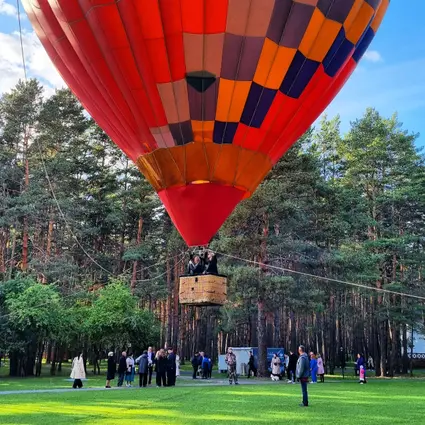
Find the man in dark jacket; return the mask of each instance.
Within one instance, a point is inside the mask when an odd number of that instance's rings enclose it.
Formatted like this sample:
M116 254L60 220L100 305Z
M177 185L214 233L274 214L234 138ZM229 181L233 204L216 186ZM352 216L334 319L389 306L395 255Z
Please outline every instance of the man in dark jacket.
M146 387L147 385L148 371L148 352L145 350L142 355L135 360L135 363L138 364L139 382L139 387Z
M199 366L199 353L197 352L195 352L193 358L192 356L191 362L193 370L192 380L197 378L197 374Z
M295 378L297 363L298 358L296 354L291 350L290 352L287 373L288 383L295 383Z
M257 375L257 369L255 365L255 359L252 351L249 352L248 370L248 374L247 378L250 378L251 376L251 371L253 374L255 378Z
M302 404L299 405L302 407L308 407L308 397L307 386L309 378L310 372L309 358L305 350L304 346L300 345L298 351L300 355L297 362L296 371L296 376L299 380L301 384L303 400Z
M209 252L207 258L205 270L204 274L209 274L218 275L217 258L215 254L211 252Z
M172 348L168 348L167 369L167 386L175 386L176 378L176 356L174 353Z
M118 387L121 387L123 384L124 379L127 368L126 359L127 356L125 350L124 352L123 350L122 355L119 361L118 372L119 377L118 382Z
M153 369L154 369L155 359L155 353L152 347L148 347L147 355L148 361L148 385L151 385Z

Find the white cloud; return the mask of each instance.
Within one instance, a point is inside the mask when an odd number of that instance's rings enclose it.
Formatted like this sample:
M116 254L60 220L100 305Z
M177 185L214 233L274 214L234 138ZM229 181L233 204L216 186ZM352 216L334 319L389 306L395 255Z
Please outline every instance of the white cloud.
M61 77L54 67L37 37L34 32L23 32L23 41L26 65L28 77L38 78L45 88L46 95L52 94L55 88L65 87L65 85ZM15 86L19 79L24 79L24 74L19 34L18 32L8 34L0 32L0 94L8 91Z
M16 17L17 15L17 11L16 6L6 2L6 0L0 0L0 15L4 15Z
M383 61L383 59L381 55L378 51L374 50L367 50L363 57L364 59L365 60L370 62L377 63Z

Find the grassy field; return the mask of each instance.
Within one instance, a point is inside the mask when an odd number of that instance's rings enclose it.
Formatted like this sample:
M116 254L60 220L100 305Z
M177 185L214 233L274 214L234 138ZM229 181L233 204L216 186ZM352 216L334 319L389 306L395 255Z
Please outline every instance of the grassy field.
M344 425L360 424L364 425L413 424L425 424L425 383L421 380L371 380L367 385L361 386L353 381L340 382L332 381L328 383L309 386L311 407L305 409L299 407L300 397L299 385L278 384L227 386L158 388L87 391L76 390L73 392L0 395L0 421L1 425L30 424L117 424L127 420L133 423L154 424L163 423L188 425L225 423L230 421L236 424L299 424L304 423L325 424L336 423Z
M343 425L360 424L386 425L391 424L425 424L425 380L400 378L390 379L370 379L367 385L361 386L351 376L343 382L340 376L328 377L326 384L309 385L311 407L303 409L298 406L301 398L299 385L288 385L282 382L273 384L268 380L256 381L256 385L227 386L225 374L214 373L212 381L191 380L188 368L184 367L183 376L179 378L175 388L160 388L104 390L105 376L93 376L90 372L84 387L99 390L21 394L0 394L0 424L44 424L116 424L126 420L135 423L152 424L165 421L169 424L215 424L230 421L236 424L300 424L307 421L328 425L333 421ZM69 378L70 369L68 364L64 364L62 374L50 378L48 365L44 365L41 378L9 378L5 376L8 370L5 366L0 369L0 391L67 389L72 385ZM242 378L242 385L248 381Z

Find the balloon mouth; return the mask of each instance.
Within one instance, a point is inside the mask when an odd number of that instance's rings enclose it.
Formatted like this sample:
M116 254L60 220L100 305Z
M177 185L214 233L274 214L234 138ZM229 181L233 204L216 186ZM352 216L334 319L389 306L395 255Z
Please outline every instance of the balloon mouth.
M229 185L224 185L208 182L202 184L190 184L180 187L172 187L159 191L158 195L166 208L173 222L185 241L188 247L194 247L207 246L213 237L227 218L232 212L239 202L243 199L246 192Z

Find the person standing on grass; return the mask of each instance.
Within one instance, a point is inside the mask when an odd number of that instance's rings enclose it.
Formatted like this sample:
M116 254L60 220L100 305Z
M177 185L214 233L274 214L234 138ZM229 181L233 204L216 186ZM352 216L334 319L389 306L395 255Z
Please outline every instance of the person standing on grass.
M126 387L131 387L132 382L134 382L135 368L135 364L132 353L131 355L130 353L126 360L126 374L125 372Z
M179 375L180 377L180 366L181 362L180 357L177 353L176 355L176 379Z
M296 376L299 380L301 385L303 401L300 405L302 407L308 407L309 404L308 399L308 393L307 388L310 372L310 366L308 356L306 352L304 346L300 345L298 350L299 356L296 367Z
M369 370L373 370L375 368L374 365L374 361L371 355L369 355L368 358L367 363L367 367Z
M108 353L107 368L107 377L106 384L105 388L111 388L111 380L115 379L116 368L116 364L113 351Z
M277 354L275 353L274 352L273 357L271 363L271 377L272 381L279 381L281 374L281 361Z
M124 380L127 368L126 357L127 355L125 351L123 351L121 357L119 361L118 370L118 382L117 386L120 387L122 387Z
M195 352L193 358L192 356L191 362L193 370L192 379L196 379L199 366L199 353L197 352Z
M208 378L210 379L212 378L213 362L212 358L210 356L209 358L209 371Z
M237 368L236 356L233 352L232 348L228 347L228 353L226 354L225 361L227 365L228 371L229 382L230 386L234 382L236 386L238 384L238 380L236 366Z
M257 369L255 366L255 359L252 351L249 352L248 371L248 376L246 377L250 378L252 373L255 378L257 375Z
M296 384L295 383L295 379L297 363L298 357L291 349L289 357L287 373L288 383Z
M169 349L168 347L167 368L167 386L175 386L176 378L176 356L173 350L174 349L170 347Z
M361 384L365 384L367 382L366 379L366 369L364 365L362 365L360 366L359 375L359 383Z
M313 351L310 354L310 369L312 381L313 384L317 383L318 364L317 361L316 356Z
M156 366L156 383L157 387L161 387L161 385L166 386L166 380L167 362L167 358L164 349L160 349L156 354L155 362Z
M202 379L208 379L209 375L209 359L207 354L204 354L202 362Z
M201 351L198 360L198 370L199 374L203 379L203 361L205 354L203 351Z
M320 354L318 354L317 357L317 368L318 368L317 372L320 378L320 382L323 383L324 383L324 377L325 373L323 360Z
M344 380L345 375L346 361L346 355L343 347L341 345L339 354L339 358L341 370L341 372Z
M285 375L285 373L288 377L289 361L289 356L288 354L284 354L284 371L283 375ZM289 381L289 378L288 379Z
M74 381L73 386L74 389L78 388L82 388L83 386L82 380L86 378L86 374L85 371L83 358L82 353L79 353L73 360L72 365L72 369L70 377L75 380Z
M361 366L365 367L365 360L363 354L358 353L357 356L355 364L356 366L356 375L357 377L360 373L360 368Z
M155 359L155 352L154 352L152 347L148 347L147 355L148 361L148 385L151 385L153 369L154 369Z
M148 352L145 350L142 355L138 357L135 361L136 364L138 364L139 384L139 387L146 387L147 385L148 371Z

